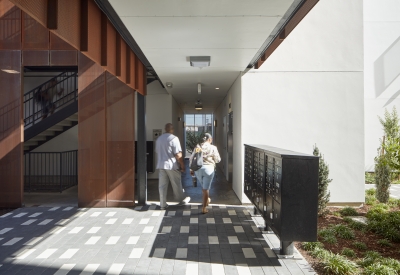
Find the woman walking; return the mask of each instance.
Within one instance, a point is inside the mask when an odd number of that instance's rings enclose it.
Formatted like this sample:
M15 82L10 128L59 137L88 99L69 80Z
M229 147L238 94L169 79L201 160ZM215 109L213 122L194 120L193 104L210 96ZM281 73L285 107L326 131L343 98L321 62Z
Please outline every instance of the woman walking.
M203 139L203 143L197 145L196 148L201 149L203 156L203 165L200 169L195 172L191 170L191 175L195 174L198 181L202 187L203 198L203 202L202 213L205 214L209 211L206 208L211 201L209 197L209 192L211 185L213 179L215 174L216 163L220 163L221 159L216 146L212 145L212 137L209 133L205 133ZM193 150L193 153L190 159L190 164L195 154L196 150Z

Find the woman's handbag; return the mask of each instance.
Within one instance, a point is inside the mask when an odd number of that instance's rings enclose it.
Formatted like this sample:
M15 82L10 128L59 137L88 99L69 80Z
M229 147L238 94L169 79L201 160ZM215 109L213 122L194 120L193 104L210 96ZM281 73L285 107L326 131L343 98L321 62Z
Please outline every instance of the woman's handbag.
M200 169L203 165L203 153L201 149L202 148L197 147L193 150L195 150L194 157L193 155L192 161L190 167L191 170L196 171Z

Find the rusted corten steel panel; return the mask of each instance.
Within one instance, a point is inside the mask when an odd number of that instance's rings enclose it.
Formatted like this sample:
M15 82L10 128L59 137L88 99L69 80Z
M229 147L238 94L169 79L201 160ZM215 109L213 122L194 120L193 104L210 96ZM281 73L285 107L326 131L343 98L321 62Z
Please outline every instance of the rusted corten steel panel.
M13 4L6 0L0 1L0 26L1 24L0 33L0 49L6 49L15 50L21 48L21 10Z
M49 0L11 0L12 4L13 3L21 9L26 12L38 22L44 26L46 26L47 20L47 1ZM6 1L1 1L4 2Z
M49 66L49 50L26 50L22 51L22 64L25 66Z
M41 24L32 17L26 13L22 11L22 48L30 50L49 50L49 33L48 29Z
M126 50L127 46L124 40L122 38L121 40L120 47L119 52L120 50L120 66L121 70L119 78L122 82L127 83L126 80L127 71L126 70L126 65L127 61Z
M96 4L92 1L88 1L88 30L87 34L88 46L88 50L84 53L88 56L94 61L99 64L101 64L101 11Z
M80 45L80 22L81 24L80 17L80 0L58 0L58 18L57 29L53 32L63 38L66 41L72 45L75 49L79 49Z
M78 61L77 50L53 50L51 51L50 52L50 65L53 66L78 66Z
M130 81L129 86L132 88L136 90L138 87L136 85L136 60L137 58L133 52L130 55Z
M52 32L50 32L50 49L53 50L76 50L75 48L61 38L57 35Z
M109 20L107 20L107 64L106 69L111 73L115 75L116 75L116 41L117 33L115 29Z
M136 64L135 68L136 74L136 91L143 95L145 95L145 86L147 86L147 82L146 85L144 79L145 79L144 75L146 72L144 65L142 64L138 58L136 58Z

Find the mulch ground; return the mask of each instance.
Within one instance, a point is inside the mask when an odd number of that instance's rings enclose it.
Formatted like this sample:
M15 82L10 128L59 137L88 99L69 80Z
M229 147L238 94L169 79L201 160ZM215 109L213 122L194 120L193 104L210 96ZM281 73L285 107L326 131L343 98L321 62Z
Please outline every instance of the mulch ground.
M331 251L336 254L341 254L341 251L346 247L351 249L355 252L357 256L351 260L355 261L359 258L363 258L365 251L359 250L352 245L355 242L363 242L367 245L368 249L367 251L377 251L383 256L400 260L400 243L391 242L392 246L390 247L378 245L378 241L384 238L369 231L365 232L354 230L356 238L352 240L347 240L337 237L338 242L335 244L330 244L323 242L321 238L318 240L324 244L324 248ZM340 210L340 208L329 207L330 214L329 214L324 217L319 217L318 222L318 230L334 225L341 224L348 224L342 220L344 218L333 215L333 213ZM302 250L300 242L296 242L295 246L304 257L313 267L318 274L323 274L323 270L319 262L319 260L314 258L309 255L308 251ZM360 217L361 216L365 216L370 206L364 206L361 208L356 209ZM397 211L400 209L392 209Z

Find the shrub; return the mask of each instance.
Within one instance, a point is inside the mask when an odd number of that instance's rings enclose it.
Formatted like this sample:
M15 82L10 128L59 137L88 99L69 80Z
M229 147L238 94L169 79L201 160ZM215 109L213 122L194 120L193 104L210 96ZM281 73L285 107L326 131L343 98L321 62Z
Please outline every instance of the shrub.
M341 254L345 256L350 258L354 258L356 255L356 254L353 249L347 248L345 246L341 252Z
M399 274L400 274L400 262L397 260L390 258L384 258L379 262L383 265L384 265L388 266L392 268Z
M341 215L339 211L336 211L331 214L337 217L341 217Z
M353 220L349 223L349 227L356 230L365 230L367 226L367 225L361 222L355 221Z
M355 263L340 255L335 254L331 254L331 255L324 260L323 260L322 264L324 269L328 274L341 275L346 275L355 274L357 271L357 266Z
M375 196L376 192L376 189L375 188L371 188L369 190L368 188L365 192L367 197L368 196ZM374 183L373 181L372 183Z
M352 245L356 248L360 250L366 250L368 249L367 245L363 242L353 242L353 243Z
M357 216L358 214L358 213L354 208L350 207L346 207L341 210L340 211L341 215L344 216Z
M376 264L372 264L364 268L364 270L362 274L367 275L397 275L397 272L392 268L388 266L380 264L381 263L374 263Z
M355 237L354 231L350 229L350 228L345 225L341 224L339 224L335 226L334 225L333 229L337 236L344 239L354 239Z
M315 258L322 260L323 260L329 257L332 253L329 251L322 248L315 248L314 250L310 252L310 255Z
M396 211L390 212L387 211L388 205L378 204L372 208L367 214L367 218L369 219L368 224L368 229L385 238L391 241L400 242L400 211Z
M328 243L329 244L336 244L337 242L337 241L336 237L332 235L328 235L328 236L322 238L324 242Z
M389 198L388 204L389 206L394 208L396 207L400 207L400 199Z
M351 218L347 217L343 217L343 221L350 224L353 220Z
M360 265L364 267L370 266L371 265L375 263L378 263L381 259L382 258L381 254L375 251L367 251L365 254L364 258L360 261L359 262Z
M318 233L319 236L323 238L324 237L329 236L333 236L335 235L335 231L331 228L323 228L325 229L321 229Z
M373 173L365 172L365 182L369 184L374 184L375 182L375 174Z
M375 196L366 196L365 200L365 204L368 205L374 205L378 202L377 201Z
M387 163L387 159L385 155L384 154L382 155L378 155L375 159L375 174L376 172L375 184L377 189L376 193L376 197L378 201L382 203L386 203L388 201L390 193L390 181L391 183L390 176L391 178L389 165Z
M392 245L388 239L380 239L382 240L378 240L377 243L378 244L381 246L391 247Z
M317 248L323 248L323 244L320 242L303 242L302 244L302 248L307 251L312 251L316 249Z
M319 162L319 166L318 187L318 211L319 215L324 215L326 212L326 206L329 201L330 197L330 193L328 190L328 186L332 179L329 179L329 168L323 157L319 151L318 147L316 146L315 146L313 151L313 155L316 156L320 157Z

